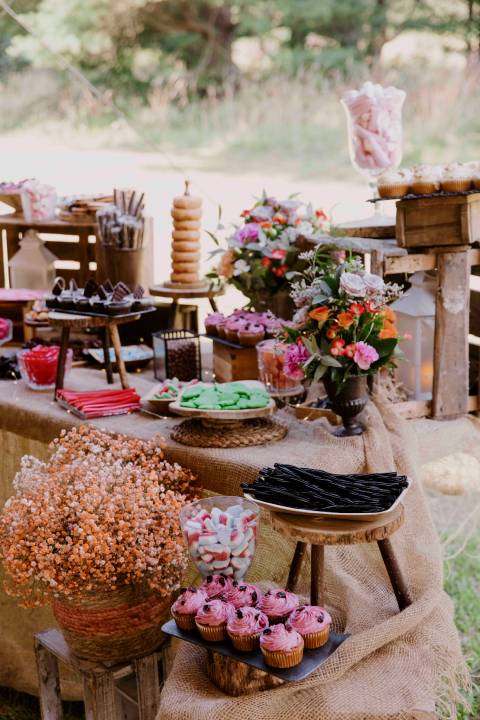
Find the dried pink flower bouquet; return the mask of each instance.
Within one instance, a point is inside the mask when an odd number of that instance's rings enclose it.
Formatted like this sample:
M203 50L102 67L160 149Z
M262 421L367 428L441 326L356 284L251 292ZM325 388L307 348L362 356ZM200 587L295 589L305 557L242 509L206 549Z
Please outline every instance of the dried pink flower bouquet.
M197 480L190 471L166 461L157 439L146 441L108 434L88 426L81 426L61 435L52 445L54 451L47 464L26 455L14 482L15 493L6 503L0 515L0 555L5 569L7 593L19 598L25 607L46 604L54 597L72 597L90 593L100 586L107 589L143 582L166 597L178 586L186 561L186 553L179 521L179 513L184 503L195 495Z

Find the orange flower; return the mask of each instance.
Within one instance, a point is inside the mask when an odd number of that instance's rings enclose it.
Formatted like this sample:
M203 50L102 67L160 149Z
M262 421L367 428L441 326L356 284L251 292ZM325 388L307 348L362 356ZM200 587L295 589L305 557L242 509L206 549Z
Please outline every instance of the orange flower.
M272 223L267 221L265 221L260 223L260 226L265 229L268 229L272 227Z
M337 331L335 327L330 327L326 332L326 337L331 340L335 338L337 334Z
M396 315L394 311L389 307L386 307L383 311L383 313L382 313L386 320L392 323L395 323L396 319Z
M337 317L337 322L340 327L344 329L348 329L354 321L354 315L350 312L341 312Z
M273 218L273 222L275 222L279 224L287 224L288 218L287 220L287 216L280 212L275 214Z
M389 321L390 320L385 320L382 329L379 334L379 338L382 340L386 339L397 338L398 336L398 330L394 323Z
M328 318L330 312L328 307L324 306L321 306L314 309L309 313L309 317L318 322L323 324Z

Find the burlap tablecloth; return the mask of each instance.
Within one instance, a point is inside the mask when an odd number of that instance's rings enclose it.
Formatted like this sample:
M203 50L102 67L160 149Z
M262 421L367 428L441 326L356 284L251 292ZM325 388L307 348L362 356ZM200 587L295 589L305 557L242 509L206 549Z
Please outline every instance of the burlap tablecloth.
M327 549L327 595L337 628L345 629L353 635L323 669L299 684L235 700L213 689L202 672L202 653L189 646L181 646L172 674L163 693L161 720L232 717L258 718L305 717L329 720L356 720L368 716L403 718L405 707L431 711L436 701L451 707L455 694L456 680L464 670L449 599L442 591L440 548L421 486L417 481L408 496L406 525L392 539L416 602L400 615L375 546ZM230 450L189 448L169 440L169 432L176 421L141 414L93 421L99 427L140 437L161 433L167 440L167 456L198 472L207 491L223 494L239 494L239 482L252 481L260 467L278 461L322 467L339 472L396 469L414 477L417 464L416 440L420 440L421 462L459 450L468 450L479 441L478 421L467 418L445 424L426 420L404 423L387 408L381 410L386 423L372 404L368 411L369 430L363 437L341 440L332 437L322 422L297 422L283 412L278 417L289 425L289 433L284 440L268 446ZM62 429L81 422L54 404L51 393L29 391L22 383L0 383L0 426L2 442L0 488L1 504L12 493L11 483L22 455L28 452L45 458L48 444ZM0 624L3 642L0 651L0 684L35 693L37 685L32 648L32 633L54 624L49 610L23 610L0 592ZM291 558L292 545L264 526L251 576L282 584ZM75 369L66 386L76 389L105 387L104 376L95 370ZM132 385L142 394L151 388L151 377L131 376ZM66 696L76 695L76 685L68 680L63 684Z

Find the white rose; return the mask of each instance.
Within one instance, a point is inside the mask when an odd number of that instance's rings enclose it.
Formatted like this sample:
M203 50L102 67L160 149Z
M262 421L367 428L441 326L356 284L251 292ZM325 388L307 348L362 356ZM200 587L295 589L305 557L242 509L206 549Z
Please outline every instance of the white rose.
M366 287L368 293L379 293L383 291L384 287L384 281L379 275L368 273L363 274L363 281Z
M365 297L367 290L366 285L363 278L359 275L345 271L341 276L340 281L340 288L348 295L355 297Z
M238 259L234 264L234 269L233 274L234 276L238 276L249 271L250 267L246 261L242 259Z

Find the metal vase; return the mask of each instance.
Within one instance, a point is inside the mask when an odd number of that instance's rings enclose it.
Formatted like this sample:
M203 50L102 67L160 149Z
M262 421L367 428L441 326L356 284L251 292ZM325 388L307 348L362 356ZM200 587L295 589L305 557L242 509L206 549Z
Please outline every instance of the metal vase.
M340 386L333 382L327 374L323 379L324 385L333 411L342 418L342 425L335 429L333 434L339 437L346 437L360 435L365 431L364 425L358 420L358 416L363 410L368 403L367 380L367 376L358 376L349 378L345 383Z

